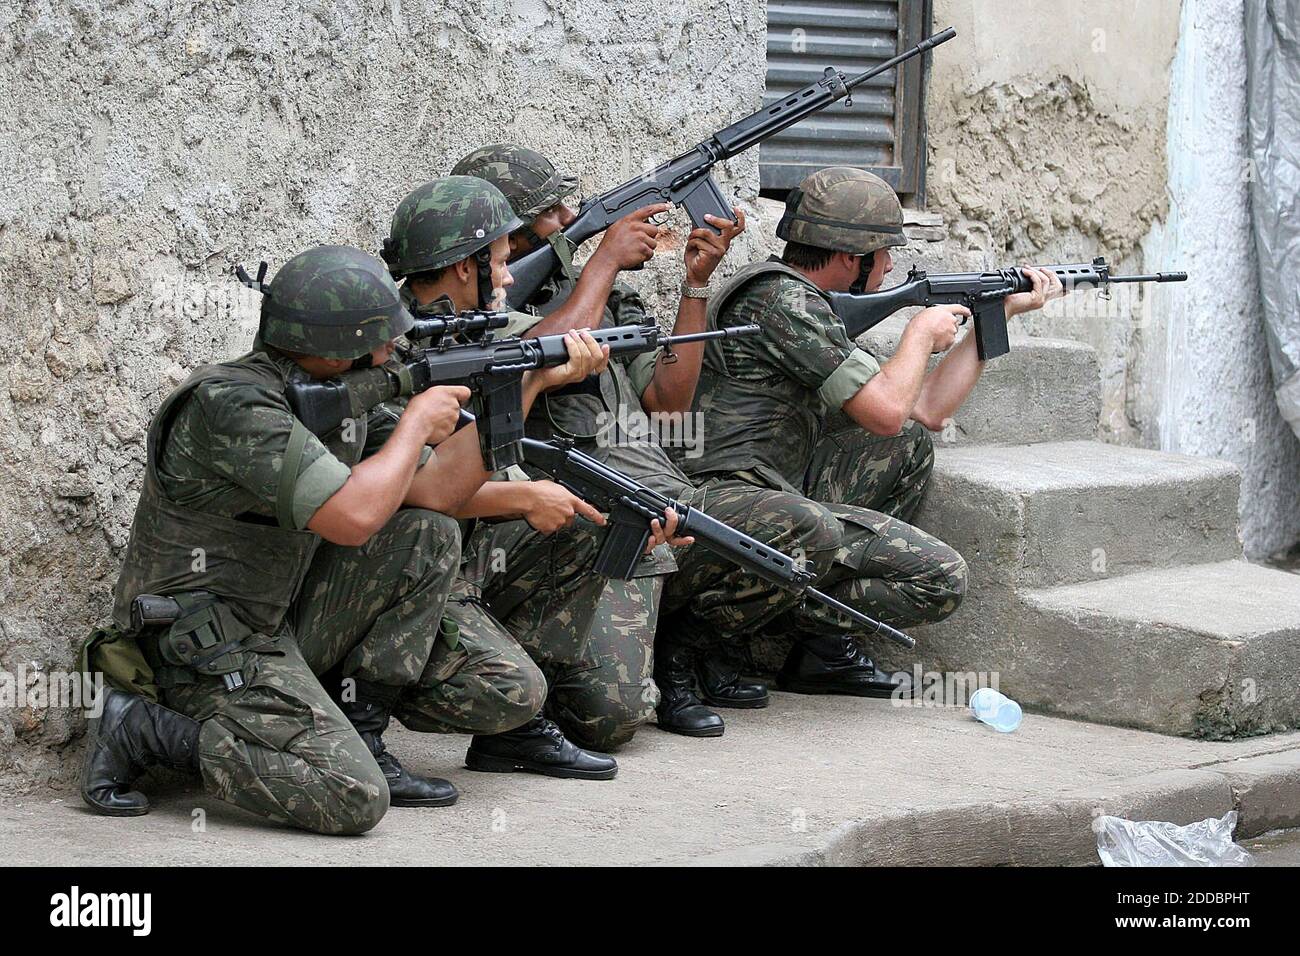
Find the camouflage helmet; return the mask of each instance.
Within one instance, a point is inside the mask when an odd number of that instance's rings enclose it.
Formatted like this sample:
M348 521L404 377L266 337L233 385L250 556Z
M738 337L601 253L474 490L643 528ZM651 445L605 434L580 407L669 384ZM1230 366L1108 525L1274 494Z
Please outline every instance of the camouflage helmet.
M259 336L263 343L286 351L335 359L355 359L409 331L414 321L402 302L396 285L381 261L357 248L324 244L294 256L279 270L269 284L255 283L263 292Z
M867 254L884 247L904 245L902 206L892 188L878 176L858 168L838 166L820 170L807 177L787 198L786 210L775 230L779 238L812 246L855 254Z
M415 189L402 200L394 214L389 237L385 239L382 254L393 276L398 278L417 273L436 270L463 260L488 247L492 242L522 226L506 198L497 187L484 180L470 176L453 175L431 181Z
M492 183L502 191L519 217L528 224L546 210L576 191L577 179L570 173L558 170L546 157L534 150L511 143L500 143L482 147L463 157L452 169L453 174L476 176Z

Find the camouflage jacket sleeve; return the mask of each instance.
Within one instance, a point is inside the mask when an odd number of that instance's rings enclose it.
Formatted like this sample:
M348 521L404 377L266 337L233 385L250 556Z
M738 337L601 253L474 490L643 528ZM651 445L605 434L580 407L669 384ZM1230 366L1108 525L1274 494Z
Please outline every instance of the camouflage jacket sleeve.
M295 421L283 395L269 389L243 382L210 382L199 386L176 418L166 440L161 469L170 496L181 504L232 515L247 511L274 516L283 459ZM346 482L351 471L313 435L308 434L293 493L293 519L296 528L304 528L318 508Z
M761 311L764 330L761 343L771 362L808 388L816 391L827 409L838 409L881 369L875 357L852 342L840 320L822 298L809 292L802 284L787 279L770 285Z

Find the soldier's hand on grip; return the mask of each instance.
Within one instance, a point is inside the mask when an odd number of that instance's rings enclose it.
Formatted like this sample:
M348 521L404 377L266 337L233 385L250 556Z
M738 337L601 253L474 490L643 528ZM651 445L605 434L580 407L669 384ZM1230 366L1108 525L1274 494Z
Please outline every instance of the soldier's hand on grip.
M549 534L570 526L579 514L599 525L605 525L607 520L600 511L558 484L550 481L534 481L528 483L528 494L523 516L532 527L541 533Z
M402 417L412 416L424 431L426 444L435 445L449 437L455 429L461 406L471 398L470 389L462 386L434 386L411 398Z
M959 328L972 314L966 306L951 304L943 304L930 307L917 314L909 323L922 329L931 337L931 352L943 352L952 346Z
M638 268L651 258L656 250L661 227L647 221L653 216L662 214L671 208L667 203L660 203L639 208L613 223L603 237L595 255L608 257L619 270Z

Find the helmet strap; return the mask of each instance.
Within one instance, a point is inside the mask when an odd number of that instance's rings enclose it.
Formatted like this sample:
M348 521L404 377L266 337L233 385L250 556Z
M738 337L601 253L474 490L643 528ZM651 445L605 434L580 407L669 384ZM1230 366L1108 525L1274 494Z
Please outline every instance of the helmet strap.
M492 277L491 256L490 247L485 247L474 254L476 268L479 299L478 308L485 309L489 307L493 298L494 286Z
M864 254L860 258L858 278L852 283L849 290L851 294L858 295L865 293L868 280L873 269L878 250L870 253Z

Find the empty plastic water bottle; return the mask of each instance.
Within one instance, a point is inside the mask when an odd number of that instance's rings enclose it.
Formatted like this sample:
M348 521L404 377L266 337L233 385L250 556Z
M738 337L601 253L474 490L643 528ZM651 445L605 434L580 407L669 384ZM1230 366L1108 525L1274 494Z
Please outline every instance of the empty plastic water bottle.
M969 702L972 716L1003 733L1009 733L1019 728L1023 717L1020 705L1010 698L991 688L979 688L971 697Z

